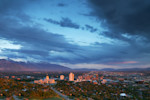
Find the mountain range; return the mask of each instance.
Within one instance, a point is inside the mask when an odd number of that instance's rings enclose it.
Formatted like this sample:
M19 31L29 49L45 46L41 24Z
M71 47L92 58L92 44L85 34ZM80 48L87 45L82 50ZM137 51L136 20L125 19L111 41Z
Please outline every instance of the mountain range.
M18 62L10 60L2 59L0 59L0 71L150 71L150 67L148 68L132 68L116 69L111 68L97 69L91 69L83 68L77 69L73 69L63 66L55 64L48 63L42 62L35 63L31 62Z
M55 64L46 63L42 62L37 63L27 62L17 62L10 60L0 59L0 71L68 71L73 69L70 69L70 68Z
M116 69L110 68L96 69L88 69L84 68L80 69L75 69L73 70L80 71L115 71L113 72L117 71L115 72L120 71L150 71L150 67L148 68L130 68Z

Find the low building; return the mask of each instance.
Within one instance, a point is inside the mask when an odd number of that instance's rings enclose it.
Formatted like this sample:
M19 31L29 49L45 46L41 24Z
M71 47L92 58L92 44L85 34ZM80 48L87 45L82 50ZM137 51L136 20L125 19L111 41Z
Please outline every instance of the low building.
M38 80L34 80L34 83L41 84L45 84L43 83L50 84L55 84L56 83L54 79L49 79L49 78L48 74L44 80L42 79Z
M104 79L100 82L103 84L108 83L112 83L114 81L110 79Z
M15 76L11 76L11 78L15 78Z

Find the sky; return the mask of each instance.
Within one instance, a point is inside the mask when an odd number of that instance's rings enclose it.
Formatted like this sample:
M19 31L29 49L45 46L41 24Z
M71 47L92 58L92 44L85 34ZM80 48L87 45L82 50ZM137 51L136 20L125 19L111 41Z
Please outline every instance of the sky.
M0 0L0 59L10 59L15 61L32 62L44 62L58 64L71 68L90 68L94 69L111 68L145 68L150 67L150 0Z

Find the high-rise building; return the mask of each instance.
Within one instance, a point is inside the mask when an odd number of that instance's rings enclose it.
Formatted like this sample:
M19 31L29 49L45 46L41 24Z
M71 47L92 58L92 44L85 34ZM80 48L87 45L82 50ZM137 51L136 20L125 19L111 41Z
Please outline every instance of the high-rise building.
M69 81L74 81L74 74L71 72L69 75Z
M60 75L60 80L64 80L64 75Z

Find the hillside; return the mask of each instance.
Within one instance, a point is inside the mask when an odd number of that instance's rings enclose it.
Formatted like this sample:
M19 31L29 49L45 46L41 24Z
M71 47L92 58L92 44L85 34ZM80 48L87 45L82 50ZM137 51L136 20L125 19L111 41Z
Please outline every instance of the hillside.
M0 71L29 71L31 70L21 65L7 60L1 59L0 62Z
M39 62L41 63L36 63L26 62L28 63L22 62L17 62L9 60L1 59L0 60L0 71L67 71L71 70L71 69L60 65L47 63Z

